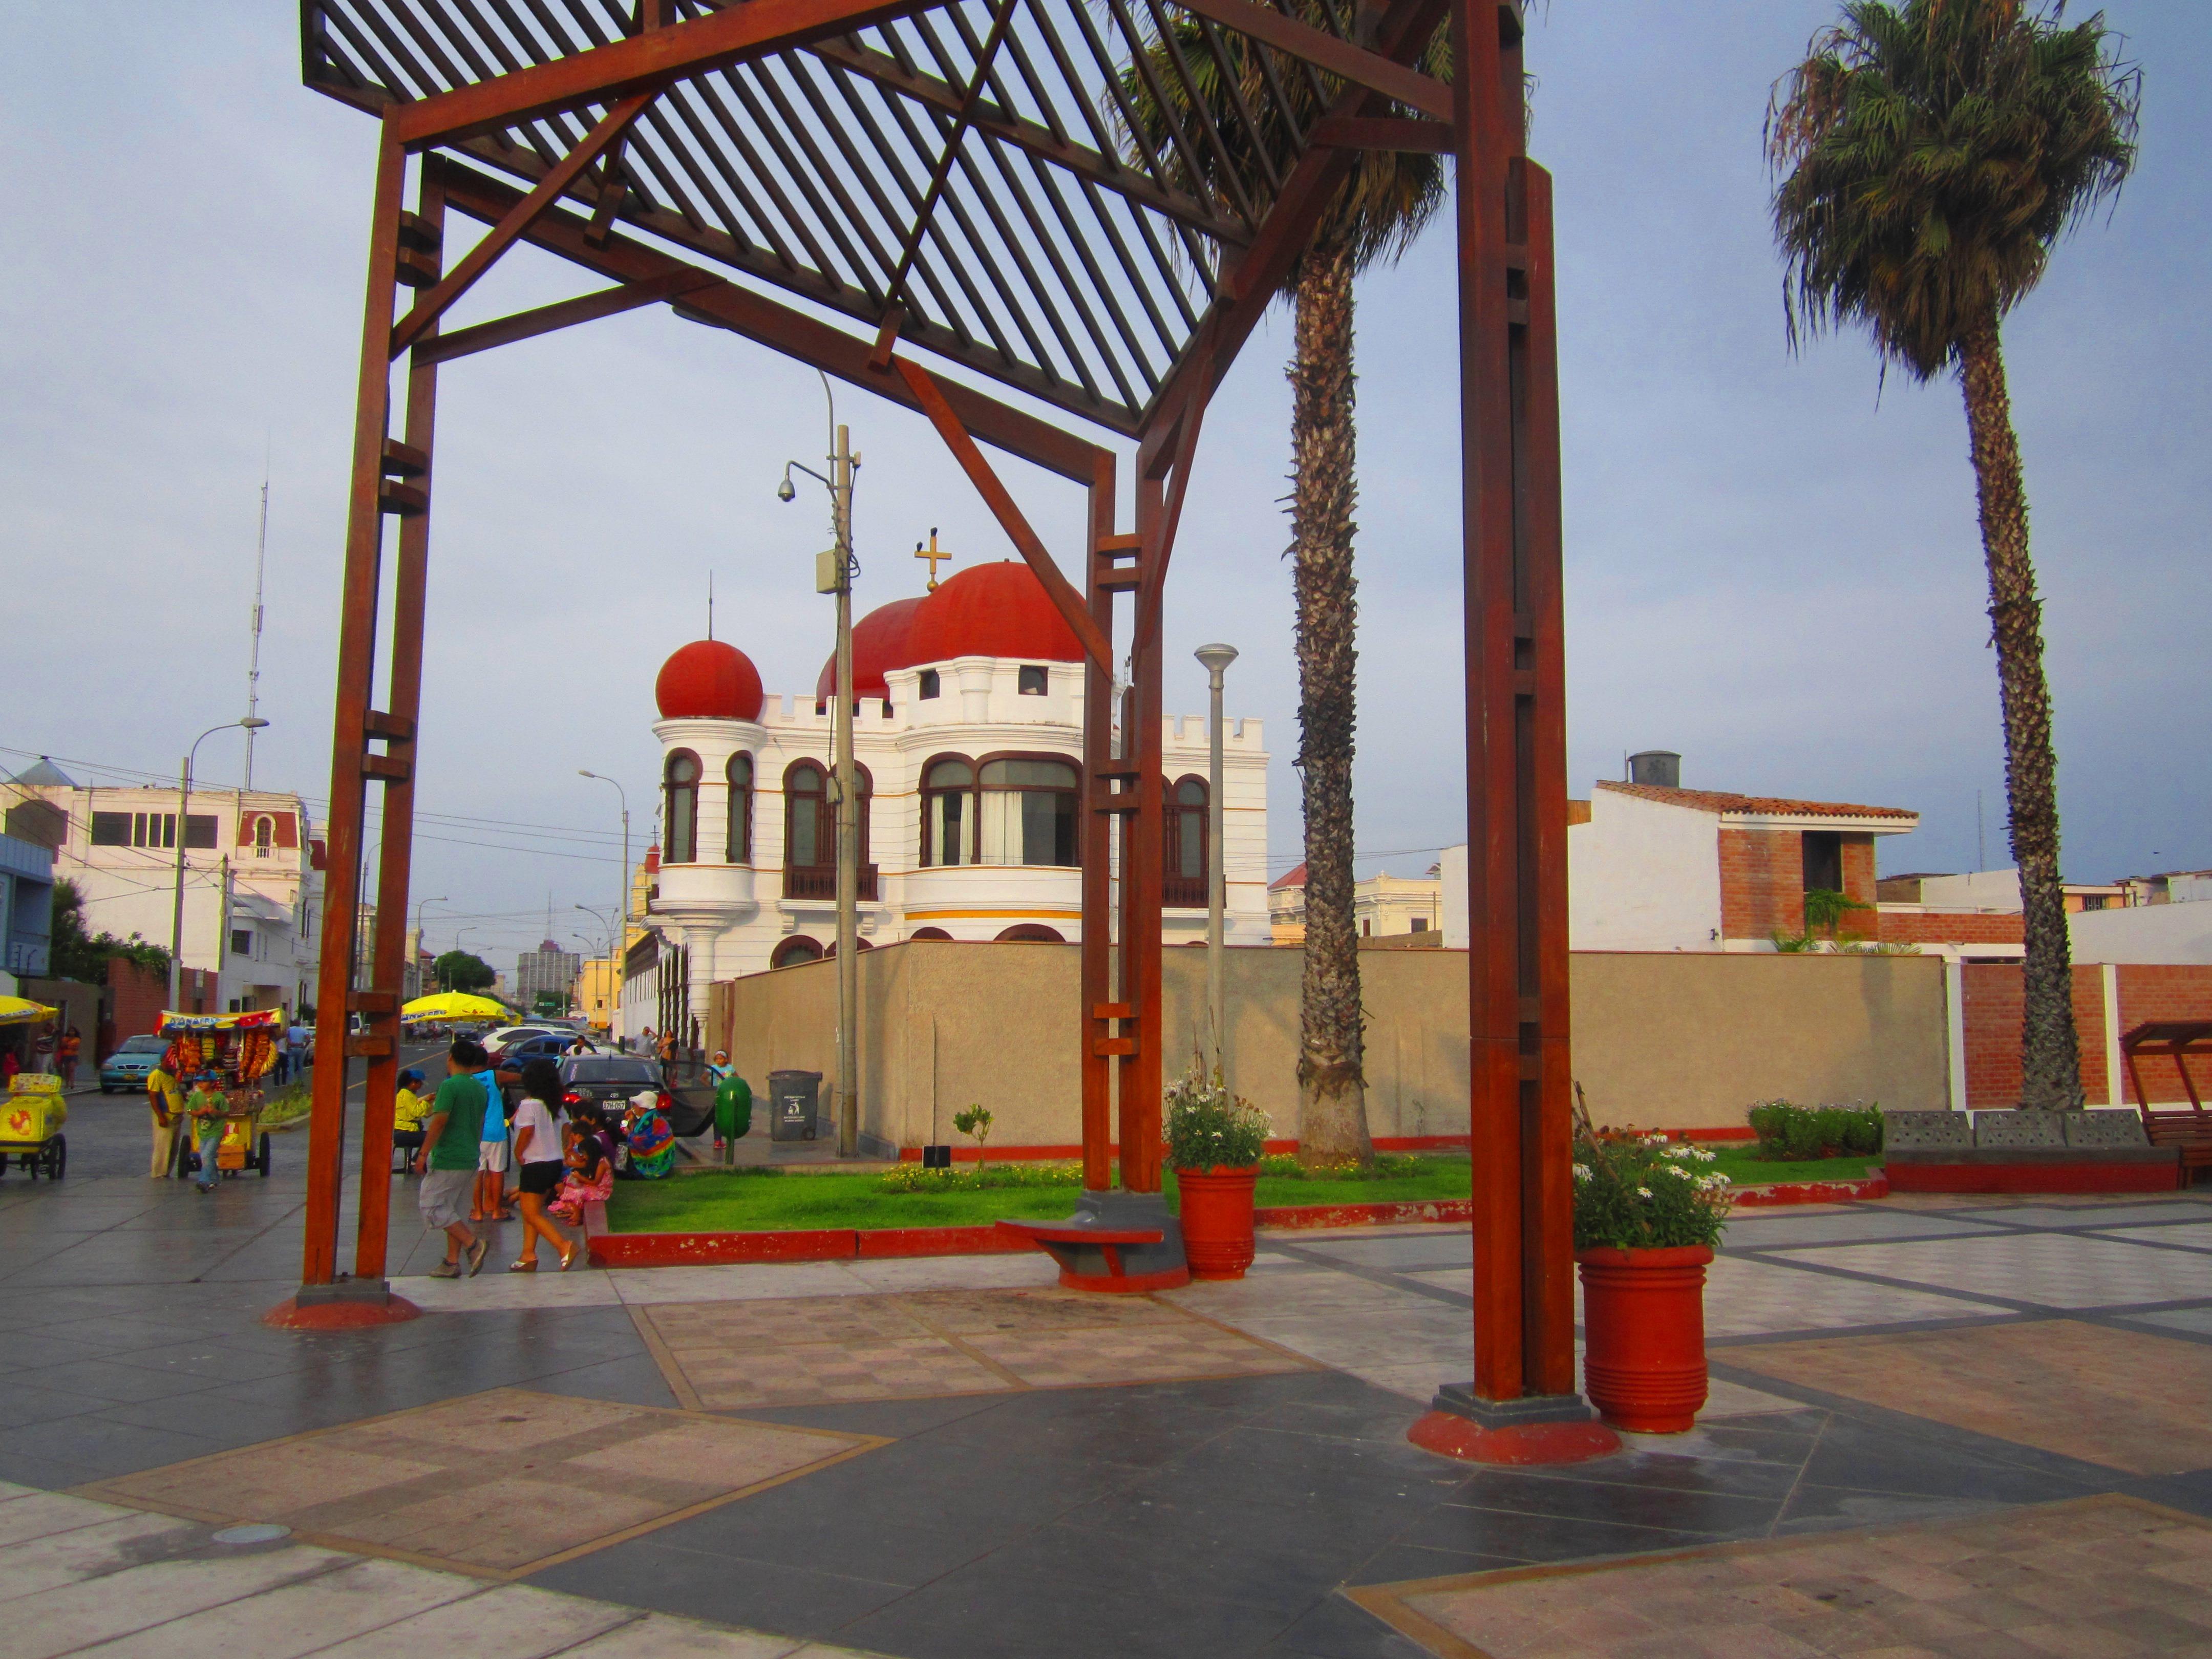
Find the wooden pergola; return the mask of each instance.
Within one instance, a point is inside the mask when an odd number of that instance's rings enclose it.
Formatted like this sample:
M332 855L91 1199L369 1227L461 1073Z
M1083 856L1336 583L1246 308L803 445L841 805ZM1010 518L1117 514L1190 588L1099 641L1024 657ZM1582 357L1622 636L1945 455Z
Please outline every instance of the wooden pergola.
M301 1309L340 1304L368 1318L385 1303L391 1151L441 367L479 351L649 304L745 337L927 416L1085 650L1082 1073L1085 1188L1160 1192L1162 799L1162 604L1205 409L1364 150L1413 149L1454 158L1459 300L1456 329L1462 388L1475 1244L1474 1385L1447 1391L1478 1422L1573 1415L1563 655L1550 179L1523 155L1522 22L1516 0L302 0L304 80L380 122L346 547L319 1003L326 1052L366 1060L367 1107L352 1274L338 1271L345 1066L316 1068ZM580 298L451 329L447 313L498 258L526 242L602 279ZM1067 577L994 473L986 447L1023 458L1088 491L1088 536ZM385 791L371 969L354 983L366 791ZM1408 67L1447 24L1456 73L1449 85ZM380 617L385 519L399 520L389 615ZM1111 439L1135 444L1131 502L1123 504ZM488 228L466 252L447 257L457 218ZM1117 650L1128 654L1127 691L1113 708Z

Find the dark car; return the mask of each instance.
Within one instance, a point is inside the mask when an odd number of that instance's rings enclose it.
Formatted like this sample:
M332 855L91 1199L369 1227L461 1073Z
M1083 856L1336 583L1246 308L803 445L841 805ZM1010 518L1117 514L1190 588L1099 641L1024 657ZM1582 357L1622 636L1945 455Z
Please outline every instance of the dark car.
M518 1071L530 1060L541 1058L559 1060L575 1046L576 1039L571 1035L541 1034L520 1038L493 1052L491 1057L495 1066L501 1071Z
M658 1093L664 1088L659 1065L642 1057L612 1054L583 1054L568 1058L559 1064L565 1104L574 1105L586 1100L623 1106L635 1094L649 1090Z
M118 1090L142 1089L167 1045L167 1040L157 1035L141 1035L126 1039L100 1066L100 1091L105 1095Z

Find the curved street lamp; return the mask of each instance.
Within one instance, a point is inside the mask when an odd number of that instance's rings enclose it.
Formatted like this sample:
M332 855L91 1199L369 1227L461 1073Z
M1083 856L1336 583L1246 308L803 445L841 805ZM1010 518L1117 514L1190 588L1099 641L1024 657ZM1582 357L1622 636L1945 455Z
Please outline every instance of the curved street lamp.
M175 830L175 852L173 908L173 933L168 991L169 1007L177 1009L181 998L182 931L189 802L194 761L199 744L216 732L235 728L252 732L269 726L268 720L250 715L210 728L195 739L181 765L179 801ZM219 1001L223 957L219 951L216 962L216 994ZM229 922L227 915L222 924L226 945Z

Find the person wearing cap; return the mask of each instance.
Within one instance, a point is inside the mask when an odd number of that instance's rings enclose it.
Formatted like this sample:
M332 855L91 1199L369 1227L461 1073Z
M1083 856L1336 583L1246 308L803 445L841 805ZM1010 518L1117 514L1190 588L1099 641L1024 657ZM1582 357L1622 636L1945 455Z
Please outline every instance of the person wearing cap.
M464 1258L471 1276L481 1268L489 1243L475 1233L466 1220L467 1206L477 1180L481 1136L485 1111L485 1091L474 1074L489 1064L484 1049L472 1039L456 1039L447 1059L448 1075L439 1087L423 1128L424 1144L416 1153L415 1168L422 1176L417 1203L426 1225L447 1233L445 1260L431 1271L432 1277L452 1279L462 1277Z
M412 1154L424 1145L423 1123L431 1110L431 1103L422 1093L426 1080L421 1069L410 1066L399 1073L394 1100L393 1147L409 1153L405 1166L411 1170L415 1161Z
M659 1108L660 1096L647 1089L633 1096L625 1115L625 1136L629 1153L628 1171L637 1179L659 1179L672 1174L676 1158L675 1133Z

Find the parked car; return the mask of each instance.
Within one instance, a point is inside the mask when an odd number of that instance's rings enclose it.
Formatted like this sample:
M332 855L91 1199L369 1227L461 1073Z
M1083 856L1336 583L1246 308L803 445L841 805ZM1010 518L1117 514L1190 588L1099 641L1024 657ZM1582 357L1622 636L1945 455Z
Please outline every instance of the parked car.
M543 1058L558 1060L568 1053L578 1040L570 1033L537 1033L519 1038L493 1052L494 1065L501 1071L517 1070L532 1060Z
M621 1105L642 1090L662 1091L662 1079L659 1065L641 1057L611 1054L582 1054L564 1059L560 1065L563 1103L573 1106L587 1100Z
M167 1040L157 1035L147 1034L127 1038L100 1066L100 1082L102 1094L109 1094L119 1090L143 1090L147 1078L167 1046Z
M558 1035L552 1027L542 1024L502 1026L477 1038L483 1047L495 1057L504 1048L531 1037Z

